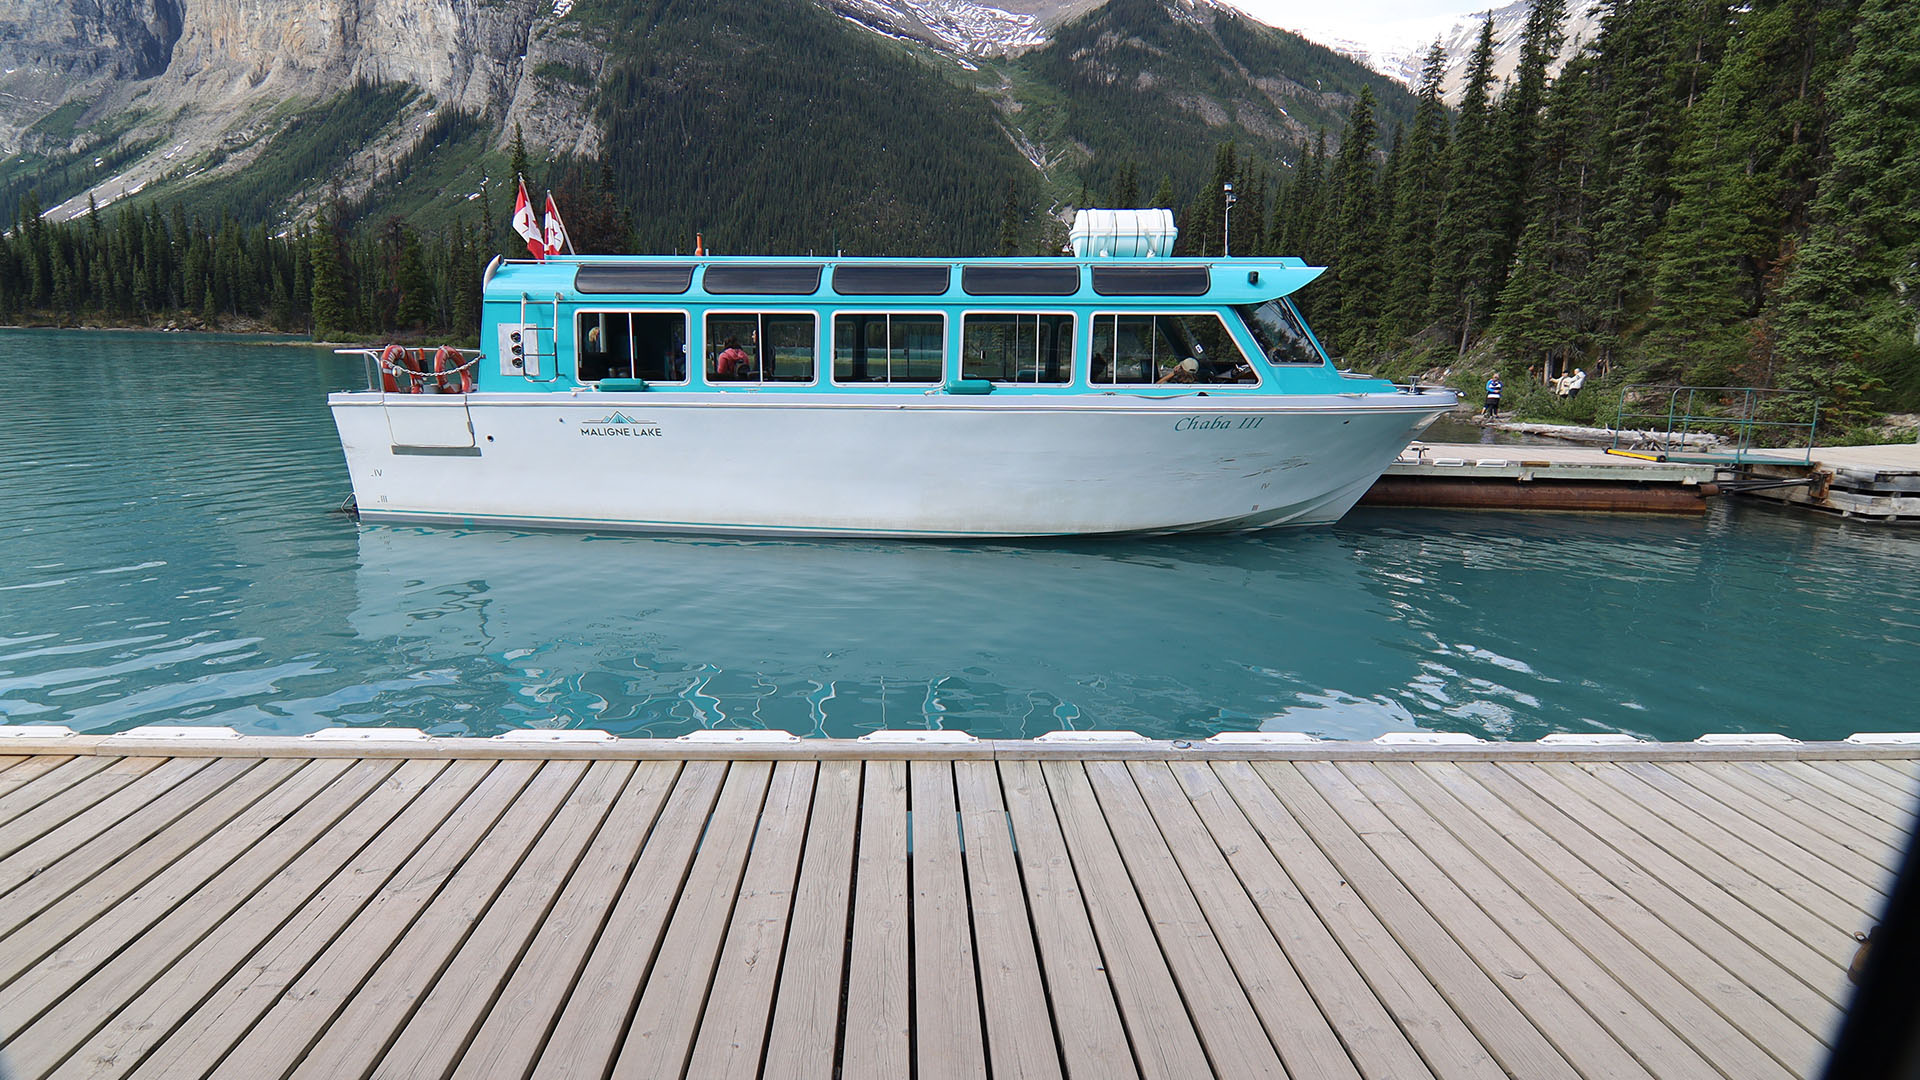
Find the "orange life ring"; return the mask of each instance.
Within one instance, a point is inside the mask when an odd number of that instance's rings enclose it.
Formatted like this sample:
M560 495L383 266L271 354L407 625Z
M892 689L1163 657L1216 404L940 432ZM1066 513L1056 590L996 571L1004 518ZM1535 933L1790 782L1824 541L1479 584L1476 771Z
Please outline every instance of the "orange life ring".
M407 350L395 342L383 348L378 357L383 391L392 393L401 391L395 373L405 369ZM410 390L417 392L417 386L410 381Z
M463 353L451 345L441 345L434 355L433 371L443 393L471 394L474 386L470 372L466 369Z

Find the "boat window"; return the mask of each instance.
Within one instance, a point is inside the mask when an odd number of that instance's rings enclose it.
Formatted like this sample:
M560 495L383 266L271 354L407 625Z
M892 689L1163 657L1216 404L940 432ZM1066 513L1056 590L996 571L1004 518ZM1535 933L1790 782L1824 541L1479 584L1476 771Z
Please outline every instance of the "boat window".
M1251 335L1271 362L1284 364L1322 364L1324 360L1306 330L1305 325L1289 302L1282 299L1274 299L1258 305L1242 305L1236 307Z
M964 267L962 271L962 288L967 294L981 296L1021 295L1062 296L1077 294L1080 287L1079 267L1075 266L1011 266L980 265Z
M950 279L950 266L944 265L918 264L913 265L857 266L836 266L832 277L834 291L844 295L940 295L948 291Z
M1203 296L1210 290L1210 272L1207 266L1116 266L1096 265L1091 268L1093 289L1097 294L1109 296Z
M822 267L818 265L793 265L768 264L750 265L708 266L702 282L707 292L712 294L811 295L819 289Z
M933 383L942 380L944 370L945 329L943 316L936 313L837 313L834 318L834 381L844 383Z
M1104 314L1094 317L1090 379L1095 385L1173 383L1257 383L1257 378L1220 317L1213 313L1184 314Z
M576 315L577 377L582 382L594 382L607 378L640 378L652 383L686 382L687 315L677 312L582 311Z
M574 289L582 294L650 294L675 295L687 293L691 285L693 264L638 266L612 264L586 264L576 270Z
M816 374L817 320L813 313L769 312L708 314L706 321L705 352L705 371L708 382L813 382Z
M1072 372L1074 321L1072 315L1023 313L969 313L962 320L962 377L1010 383L1048 384L1069 382Z

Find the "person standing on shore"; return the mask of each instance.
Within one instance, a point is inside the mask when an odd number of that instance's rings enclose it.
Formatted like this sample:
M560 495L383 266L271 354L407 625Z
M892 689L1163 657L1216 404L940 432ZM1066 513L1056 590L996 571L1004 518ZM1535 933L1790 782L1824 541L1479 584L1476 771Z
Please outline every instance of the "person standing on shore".
M1497 374L1487 379L1484 415L1489 419L1496 418L1498 413L1504 386Z

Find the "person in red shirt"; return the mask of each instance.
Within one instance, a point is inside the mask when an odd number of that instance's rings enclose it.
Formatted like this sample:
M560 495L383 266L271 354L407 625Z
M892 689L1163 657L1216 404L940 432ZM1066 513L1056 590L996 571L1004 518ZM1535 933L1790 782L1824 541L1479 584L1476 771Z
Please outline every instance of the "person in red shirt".
M738 380L751 378L752 357L741 348L736 337L730 337L725 340L725 347L715 360L715 374L719 379Z

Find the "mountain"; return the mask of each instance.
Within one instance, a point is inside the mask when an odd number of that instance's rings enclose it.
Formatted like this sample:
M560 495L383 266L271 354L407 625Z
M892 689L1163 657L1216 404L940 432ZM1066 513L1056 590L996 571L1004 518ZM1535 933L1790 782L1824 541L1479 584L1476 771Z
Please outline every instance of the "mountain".
M1206 0L1005 0L999 8L965 0L122 0L14 0L0 18L0 216L9 222L29 199L57 220L126 199L159 201L205 217L276 223L304 220L332 201L371 221L393 214L427 227L476 218L484 177L499 191L516 131L525 137L535 182L599 187L650 246L685 246L697 228L728 249L991 247L1011 202L1026 220L1111 190L1121 172L1190 193L1206 181L1217 143L1238 140L1244 158L1282 168L1317 128L1337 134L1359 89L1371 86L1388 123L1412 116L1405 90L1354 62Z
M1463 87L1468 60L1486 17L1490 14L1494 23L1495 48L1493 70L1502 87L1518 67L1521 39L1532 0L1517 0L1489 11L1460 16L1443 34L1411 45L1410 64L1390 73L1410 85L1416 85L1426 50L1437 39L1449 58L1442 91L1449 102L1457 104ZM1600 12L1595 5L1577 0L1567 5L1569 11L1562 25L1562 47L1550 70L1556 74L1564 63L1597 37L1600 29Z

